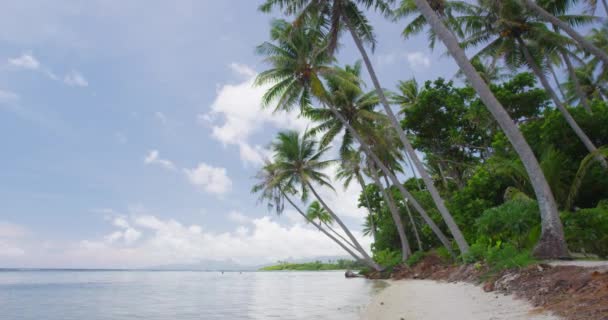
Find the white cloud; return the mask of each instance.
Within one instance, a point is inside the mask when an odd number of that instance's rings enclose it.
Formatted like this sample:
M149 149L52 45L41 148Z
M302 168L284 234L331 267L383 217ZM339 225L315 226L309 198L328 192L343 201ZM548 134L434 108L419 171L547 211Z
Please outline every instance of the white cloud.
M414 70L421 70L429 68L431 65L430 53L426 53L422 51L410 51L406 52L398 52L380 53L375 56L376 62L379 66L388 66L396 64L401 64L407 62L410 68Z
M9 65L20 68L32 70L36 70L40 68L40 62L30 53L24 53L20 56L15 58L9 58L8 61Z
M406 54L406 58L410 66L414 69L419 69L426 68L430 67L431 63L429 55L419 51L415 51L413 52L407 52Z
M154 164L159 165L164 168L168 170L175 170L176 168L174 164L169 160L163 159L159 157L159 151L157 150L150 150L146 156L144 158L144 163L147 164Z
M19 100L19 96L15 93L10 91L0 90L0 104L11 104L16 102Z
M271 109L262 109L260 104L262 96L268 87L257 87L253 85L256 74L253 69L245 65L233 63L229 66L234 72L246 78L243 82L235 84L226 84L219 87L216 97L208 113L198 115L199 122L211 126L212 137L226 145L234 145L239 147L240 157L243 163L262 164L262 158L268 154L263 148L250 142L250 138L255 134L270 126L281 129L289 129L304 130L309 123L308 119L298 118L297 112L288 113L284 112L273 113Z
M15 224L0 221L0 238L21 238L29 234L29 231L23 227Z
M255 70L254 70L248 66L243 64L233 62L229 65L230 69L238 75L244 76L244 77L248 78L248 79L256 76L256 74Z
M27 237L31 233L27 229L21 226L12 223L0 221L0 257L17 257L25 255L25 250L21 248L20 243L23 238Z
M358 202L359 196L362 190L359 184L354 179L348 188L344 190L342 181L334 181L331 182L335 189L334 191L326 187L317 187L316 189L322 198L333 211L340 217L347 217L361 221L363 217L367 214L365 208L358 208ZM326 168L325 173L331 178L335 177L338 168L338 164Z
M24 250L9 243L4 242L0 239L0 257L4 256L5 257L17 257L25 255L25 251Z
M232 187L232 181L227 175L226 169L221 167L214 167L204 163L199 163L198 167L191 169L184 169L184 172L190 183L200 188L206 192L218 195L222 195L230 191Z
M231 211L230 213L229 211L228 218L229 220L238 224L246 224L252 221L251 220L251 219L240 212L236 211Z
M18 68L36 71L42 73L50 79L54 81L63 81L63 83L69 86L76 87L87 87L89 84L83 75L78 71L72 70L68 73L62 78L55 73L48 67L44 65L38 60L30 53L24 53L20 56L15 58L8 58L8 64L13 67Z
M123 230L113 232L110 234L104 237L104 241L110 244L115 243L121 241L128 245L132 244L140 238L142 234L141 232L133 228L130 224L125 218L121 217L116 217L112 220L112 224Z
M64 80L63 78L64 83L65 83L70 86L82 87L86 87L88 86L88 82L80 72L73 70L72 71L65 75Z
M123 239L122 230L112 233L101 240L85 240L64 254L80 264L102 267L137 267L178 263L195 263L201 260L233 260L242 264L250 264L271 263L278 260L312 258L322 256L346 256L343 250L324 235L310 226L300 223L287 226L283 226L269 216L250 220L248 226L239 226L230 232L219 233L207 231L199 225L185 225L173 219L163 220L153 215L134 215L127 222L142 231L138 242L116 241ZM361 239L364 246L369 247L370 238L361 238L361 233L355 232L355 235ZM113 237L115 241L107 241Z

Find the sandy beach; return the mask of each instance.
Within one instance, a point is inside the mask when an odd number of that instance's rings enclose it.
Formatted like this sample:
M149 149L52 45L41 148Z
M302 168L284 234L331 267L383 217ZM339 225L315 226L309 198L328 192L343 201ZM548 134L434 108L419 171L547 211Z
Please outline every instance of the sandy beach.
M380 320L384 319L409 320L444 320L451 319L458 320L462 319L471 320L556 320L561 318L534 309L525 301L516 299L512 296L506 296L494 293L486 293L479 287L466 283L454 283L438 282L430 280L400 280L398 281L388 281L390 285L374 297L362 315L362 320Z

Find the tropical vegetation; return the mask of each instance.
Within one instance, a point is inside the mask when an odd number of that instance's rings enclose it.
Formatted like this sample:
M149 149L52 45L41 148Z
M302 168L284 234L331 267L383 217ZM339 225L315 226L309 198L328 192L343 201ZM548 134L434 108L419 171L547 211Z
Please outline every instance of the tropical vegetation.
M281 131L271 143L271 156L258 173L253 191L277 214L284 212L286 202L308 222L340 247L357 262L377 272L401 263L412 264L430 250L459 261L512 261L507 266L520 265L533 259L557 259L578 256L608 257L608 102L608 24L597 15L597 2L590 1L582 12L576 1L488 0L466 1L430 0L267 0L260 7L261 12L277 12L293 20L275 19L271 24L269 40L256 47L268 68L258 74L255 84L266 89L261 105L276 112L295 111L312 123L306 132ZM456 81L440 78L422 83L407 77L392 86L382 86L369 55L378 44L373 26L366 16L374 10L403 30L404 41L425 30L431 49L441 43L459 68ZM371 249L365 247L340 208L331 206L325 195L353 184L361 189L358 205L367 212L361 232L372 239ZM361 56L361 60L342 64L335 55L345 42L346 33ZM371 81L371 91L363 80L367 75ZM590 30L587 36L580 30Z

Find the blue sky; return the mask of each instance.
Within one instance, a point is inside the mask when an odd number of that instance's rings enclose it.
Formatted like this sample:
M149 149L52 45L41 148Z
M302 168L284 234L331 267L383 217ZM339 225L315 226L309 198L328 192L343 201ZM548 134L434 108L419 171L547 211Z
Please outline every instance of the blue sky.
M267 38L271 16L256 11L260 1L241 0L221 1L43 1L7 1L0 12L0 226L0 267L127 267L190 262L205 259L233 259L242 263L262 263L280 259L342 254L338 248L299 220L291 210L279 218L270 216L249 191L264 148L278 129L305 128L307 122L287 114L272 115L259 109L259 97L264 88L251 88L252 78L265 67L253 49ZM383 85L391 89L396 81L415 77L420 80L454 76L455 66L439 47L434 54L427 49L424 35L405 42L399 35L403 22L395 24L371 14L380 42L373 58ZM358 230L364 213L355 206L357 188L336 193L324 192L353 229ZM345 38L339 55L342 63L353 63L358 57L349 38Z

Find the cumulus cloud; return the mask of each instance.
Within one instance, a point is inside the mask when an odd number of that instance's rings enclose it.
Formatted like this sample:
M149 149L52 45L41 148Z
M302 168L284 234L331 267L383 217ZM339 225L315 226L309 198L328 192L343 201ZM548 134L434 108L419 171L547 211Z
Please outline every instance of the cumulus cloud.
M126 223L141 231L139 241L128 243L124 241L107 241L111 238L123 239L117 234L123 232L123 227L100 240L83 240L75 247L68 250L65 254L75 259L100 267L136 267L177 263L195 263L201 260L233 260L243 264L251 264L270 263L278 260L312 258L322 256L342 256L346 254L341 248L312 227L301 223L285 226L269 217L248 220L248 226L238 226L233 231L220 233L208 231L200 225L187 225L172 219L165 220L152 215L132 215ZM360 233L354 232L368 248L370 244L369 238L362 238Z
M222 195L230 191L232 187L232 181L227 175L226 169L221 167L214 167L204 163L199 163L199 165L192 169L184 169L184 172L190 183L200 188L205 192L218 195Z
M70 86L82 87L86 87L88 86L88 82L80 72L72 70L72 71L65 75L64 79L64 83L65 83Z
M257 73L248 66L236 63L231 63L230 68L234 72L246 79L238 84L225 84L219 87L215 99L211 105L208 113L200 114L198 118L200 123L211 126L212 137L226 145L233 145L238 146L241 160L247 164L262 164L262 160L268 153L264 148L250 142L250 138L255 134L262 131L265 127L270 126L281 129L291 129L304 130L309 122L305 119L299 118L296 112L287 113L283 112L273 113L271 109L262 109L260 102L263 94L269 87L254 87L254 80Z
M145 164L149 164L158 165L168 170L175 170L176 168L172 161L160 158L158 150L150 150L146 156L144 158L144 162Z
M387 66L395 64L401 64L407 62L410 68L414 70L421 70L429 68L431 65L430 54L420 51L409 51L407 52L398 52L380 53L375 56L376 62L379 66Z
M228 218L229 220L238 224L246 224L250 222L252 220L240 212L236 211L231 211L230 213L229 211Z
M410 66L414 69L421 69L430 67L431 63L430 59L427 54L424 53L419 51L413 51L415 52L410 52L406 53L406 58Z

